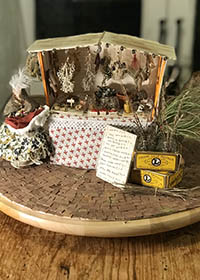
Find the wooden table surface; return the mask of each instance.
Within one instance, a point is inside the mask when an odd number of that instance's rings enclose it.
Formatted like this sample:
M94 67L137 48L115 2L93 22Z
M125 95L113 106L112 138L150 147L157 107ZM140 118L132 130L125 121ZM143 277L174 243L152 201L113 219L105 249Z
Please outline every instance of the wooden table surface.
M13 219L0 212L0 280L10 279L13 280L71 280L131 280L195 280L200 278L200 267L199 263L200 251L200 223L195 224L175 231L145 237L123 238L108 239L102 238L76 237L43 230L24 224Z

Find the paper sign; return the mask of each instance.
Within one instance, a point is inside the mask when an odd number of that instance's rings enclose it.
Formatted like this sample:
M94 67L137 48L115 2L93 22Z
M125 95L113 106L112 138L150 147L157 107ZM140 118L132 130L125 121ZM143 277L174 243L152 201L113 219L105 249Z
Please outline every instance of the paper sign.
M96 176L114 185L122 185L126 184L128 178L130 166L135 145L137 136L133 134L117 128L111 126L107 126L105 130L104 135L102 142L97 165L97 171Z

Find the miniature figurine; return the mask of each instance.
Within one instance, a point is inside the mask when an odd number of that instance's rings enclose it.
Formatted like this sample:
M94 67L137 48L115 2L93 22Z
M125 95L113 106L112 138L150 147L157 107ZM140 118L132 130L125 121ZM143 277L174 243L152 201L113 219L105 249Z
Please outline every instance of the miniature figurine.
M33 164L41 164L43 160L47 158L53 151L48 135L43 128L49 114L49 107L47 106L41 107L28 96L25 90L30 86L31 79L26 74L25 68L20 69L18 73L12 76L9 84L11 85L13 92L12 96L6 105L4 110L4 114L6 117L4 122L0 128L0 157L11 162L11 165L17 168Z

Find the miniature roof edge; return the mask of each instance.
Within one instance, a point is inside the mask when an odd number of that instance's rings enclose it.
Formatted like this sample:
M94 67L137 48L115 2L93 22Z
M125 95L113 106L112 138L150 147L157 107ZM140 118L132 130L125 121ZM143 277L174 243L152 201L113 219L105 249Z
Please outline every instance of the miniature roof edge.
M27 50L29 52L36 52L49 51L54 49L59 50L70 48L79 47L83 47L98 44L102 37L104 33L105 32L100 32L102 33L90 33L78 35L63 37L59 37L44 39L40 39L35 41L31 44Z
M106 42L110 43L114 45L120 45L120 44L125 47L134 49L139 51L143 51L149 53L165 57L168 59L176 60L175 48L172 46L166 44L162 44L156 41L146 39L130 35L125 34L121 34L109 32L105 31L107 32L104 32L104 36L102 37L101 42Z
M158 42L137 37L131 35L123 34L119 34L105 31L100 33L90 33L78 35L64 37L60 37L44 39L37 40L26 50L29 52L34 52L49 51L55 49L57 50L66 49L77 47L84 47L93 45L97 45L102 42L103 43L109 43L115 45L121 45L127 48L133 49L150 53L154 53L155 55L159 55L174 60L176 59L175 48L169 45L161 44Z

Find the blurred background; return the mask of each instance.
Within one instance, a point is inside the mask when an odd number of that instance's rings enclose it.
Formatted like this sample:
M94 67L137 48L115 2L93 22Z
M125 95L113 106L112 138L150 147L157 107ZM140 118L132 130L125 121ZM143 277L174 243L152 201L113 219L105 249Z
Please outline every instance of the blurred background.
M176 48L177 60L175 63L180 71L180 77L179 81L180 85L184 84L189 78L192 72L200 69L200 1L196 0L53 0L0 0L0 74L0 111L11 94L8 83L13 72L25 63L27 54L26 50L33 40L53 37L73 35L91 32L97 32L108 31L133 35L171 45Z

